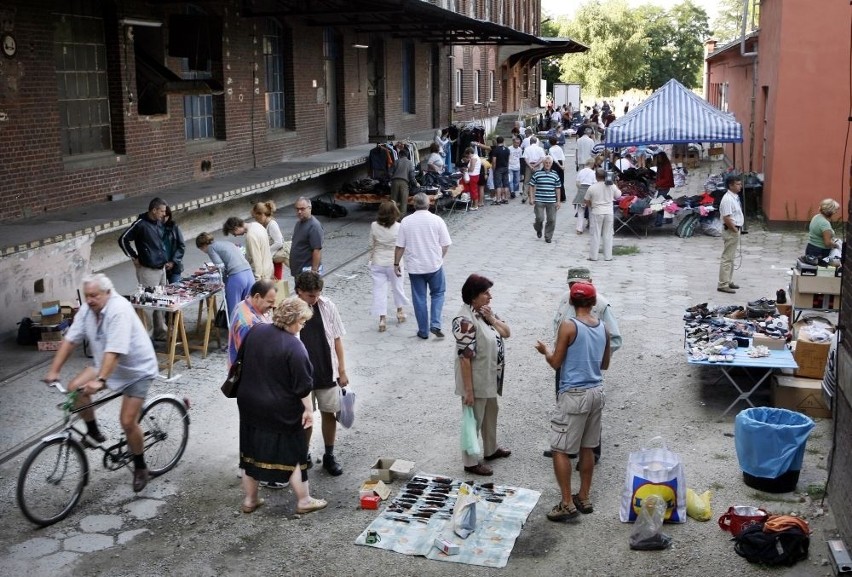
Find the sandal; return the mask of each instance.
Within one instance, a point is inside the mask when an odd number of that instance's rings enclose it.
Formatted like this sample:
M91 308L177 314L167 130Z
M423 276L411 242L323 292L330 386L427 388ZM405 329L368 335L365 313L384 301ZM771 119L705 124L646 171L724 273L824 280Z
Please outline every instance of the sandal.
M248 505L242 504L241 509L242 513L247 514L253 513L257 509L265 503L265 499L259 497L254 505Z
M555 522L568 521L575 519L579 516L579 510L572 505L566 505L560 502L546 515L548 519Z
M379 322L378 328L378 332L385 332L387 328L386 322L384 318L382 318Z
M579 512L585 514L589 514L593 512L593 507L591 499L581 499L578 494L573 494L572 499L573 503Z
M327 501L322 499L310 498L310 504L306 507L297 507L296 512L299 514L305 514L325 508L327 505Z
M399 310L397 312L397 318L398 324L404 323L407 319L406 315L403 311Z
M485 461L489 461L501 458L505 458L509 457L512 453L510 450L502 448L498 448L494 453L490 455L485 457Z

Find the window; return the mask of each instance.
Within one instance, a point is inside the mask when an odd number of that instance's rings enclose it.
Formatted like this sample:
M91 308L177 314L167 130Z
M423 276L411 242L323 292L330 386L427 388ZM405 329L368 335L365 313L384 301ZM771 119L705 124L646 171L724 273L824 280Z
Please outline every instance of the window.
M282 26L274 19L268 19L262 45L264 58L265 74L265 104L267 127L271 129L294 129L295 108L293 105L292 98L288 99L285 90L288 85L292 85L292 41L289 31Z
M78 9L76 14L58 13L54 35L54 51L58 90L58 103L61 131L61 146L64 155L76 155L111 150L112 146L105 40L103 19L97 8L97 4L91 0L81 0L72 4Z
M488 86L488 102L495 102L495 72L492 70L489 71Z
M402 76L402 109L404 113L415 114L415 46L413 42L406 42L403 47Z
M215 138L214 127L213 96L208 94L188 95L183 96L184 102L185 136L186 140L197 140ZM208 71L190 70L188 66L188 59L184 58L181 64L182 79L205 79L212 78L208 63Z
M521 98L529 98L529 68L525 66L522 70L521 81Z
M459 106L463 105L463 69L457 69L455 76L455 83L454 87L455 95L455 105Z
M723 83L719 85L719 103L718 107L724 112L728 112L729 104L729 83Z
M479 104L481 100L480 96L481 92L481 73L479 70L475 70L473 74L473 89L474 103Z
M489 0L485 0L483 3L483 10L484 20L489 21L491 20L491 1Z

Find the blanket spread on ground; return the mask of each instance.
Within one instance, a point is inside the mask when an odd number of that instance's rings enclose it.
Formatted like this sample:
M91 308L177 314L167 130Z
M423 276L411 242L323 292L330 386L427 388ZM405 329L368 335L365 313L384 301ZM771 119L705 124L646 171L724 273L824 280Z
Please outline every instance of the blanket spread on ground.
M459 538L453 531L452 511L461 481L440 476L418 473L391 499L387 501L382 512L355 540L355 544L375 547L409 555L419 555L435 560L492 567L505 567L515 542L527 518L539 499L540 493L531 489L476 483L474 487L478 495L476 530L466 539ZM447 555L434 546L437 537L459 545L459 555ZM379 539L374 543L366 543L368 532L375 532ZM447 495L442 501L441 495Z

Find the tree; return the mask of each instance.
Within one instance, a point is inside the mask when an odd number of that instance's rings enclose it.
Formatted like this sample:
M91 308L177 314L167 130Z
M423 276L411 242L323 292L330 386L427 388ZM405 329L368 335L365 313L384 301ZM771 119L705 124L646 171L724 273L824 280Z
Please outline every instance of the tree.
M740 37L742 33L743 0L719 0L719 8L717 17L713 20L713 28L712 33L715 39L721 43L725 43ZM748 17L746 31L748 33L754 30L758 27L759 17L759 6L752 0L748 0Z
M542 79L546 79L548 88L552 93L554 83L559 82L561 73L559 57L546 57L541 60L541 71ZM541 22L541 36L546 37L556 37L559 33L559 24L551 18L547 18Z
M566 22L560 28L561 35L569 37L589 47L586 53L562 56L562 79L566 81L579 82L592 93L601 95L617 93L631 88L636 66L642 60L644 39L634 11L630 10L624 0L594 0L582 6L573 19Z
M582 6L573 19L562 24L560 32L590 47L589 51L581 55L568 55L562 58L562 79L579 81L594 94L609 95L633 88L655 90L673 78L690 88L700 84L703 61L703 44L709 33L707 13L691 0L685 0L667 11L652 4L630 9L624 0L594 0Z

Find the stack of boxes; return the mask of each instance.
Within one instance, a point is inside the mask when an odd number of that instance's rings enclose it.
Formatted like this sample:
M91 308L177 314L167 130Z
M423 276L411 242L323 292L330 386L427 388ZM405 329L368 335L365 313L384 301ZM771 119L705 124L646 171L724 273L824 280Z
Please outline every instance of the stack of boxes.
M64 332L70 324L77 309L70 302L48 301L42 304L41 310L33 315L34 322L41 332L38 348L39 351L55 351L59 349L62 341Z
M776 375L772 387L773 406L793 410L815 418L832 418L831 411L825 403L822 390L822 381L832 341L824 337L833 333L834 329L830 322L823 318L815 319L807 318L793 325L793 356L799 367L793 375Z
M794 270L791 284L792 304L794 309L813 309L837 311L840 307L841 281L840 268L830 266L826 267L820 266L806 267L798 266Z

